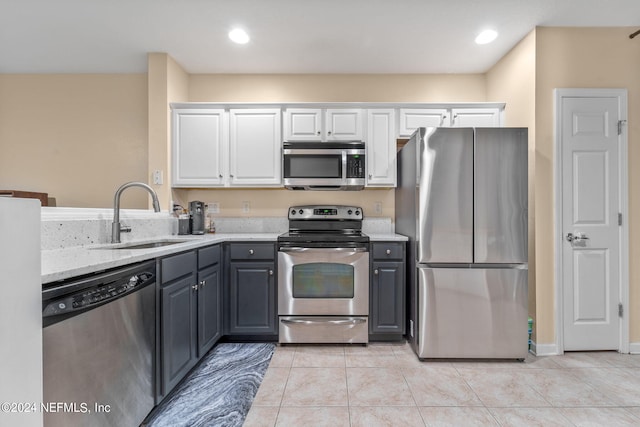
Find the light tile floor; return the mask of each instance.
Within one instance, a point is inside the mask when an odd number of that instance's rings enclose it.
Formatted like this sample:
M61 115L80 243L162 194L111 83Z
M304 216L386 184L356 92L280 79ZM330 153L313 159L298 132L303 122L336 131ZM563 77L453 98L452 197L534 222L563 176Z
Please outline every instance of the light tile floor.
M561 356L537 357L530 355L523 361L419 361L408 345L404 344L370 344L366 346L278 346L245 421L244 427L267 426L305 427L328 426L545 426L640 426L640 355L625 355L614 352L567 353Z

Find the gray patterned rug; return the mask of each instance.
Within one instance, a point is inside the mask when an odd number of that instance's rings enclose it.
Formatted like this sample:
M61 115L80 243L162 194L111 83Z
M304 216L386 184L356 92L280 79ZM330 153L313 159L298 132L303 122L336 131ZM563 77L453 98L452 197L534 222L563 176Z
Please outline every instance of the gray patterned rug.
M266 371L275 348L274 343L221 343L209 352L199 366L180 384L176 390L161 403L146 425L150 427L205 426L241 426L244 421Z

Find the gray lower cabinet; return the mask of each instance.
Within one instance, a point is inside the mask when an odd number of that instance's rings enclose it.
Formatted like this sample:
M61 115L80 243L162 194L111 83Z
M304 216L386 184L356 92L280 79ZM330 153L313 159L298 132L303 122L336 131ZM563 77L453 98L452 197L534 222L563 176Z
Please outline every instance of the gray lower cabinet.
M222 319L222 283L221 260L221 245L217 245L198 250L198 313L197 317L198 321L198 357L200 358L210 350L221 337L223 324Z
M225 299L227 303L225 333L231 336L277 336L276 282L275 245L271 243L230 243L227 249L228 263L228 276Z
M405 270L405 242L375 242L371 244L372 261L371 265L369 334L371 341L401 340L405 332L406 279Z
M159 382L158 400L166 396L195 365L199 360L217 341L221 337L222 329L220 255L220 244L209 247L171 256L159 260L161 277L159 290L160 318L159 373L161 377Z

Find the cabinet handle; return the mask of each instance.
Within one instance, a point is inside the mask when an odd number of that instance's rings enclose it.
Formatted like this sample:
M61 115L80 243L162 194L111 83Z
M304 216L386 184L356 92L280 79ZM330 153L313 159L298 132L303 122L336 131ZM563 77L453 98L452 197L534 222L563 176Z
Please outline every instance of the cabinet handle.
M391 254L391 250L389 249L387 249L386 252L387 255L390 255Z
M332 131L328 131L328 135L331 135L332 133Z
M370 174L368 175L369 179L372 179L372 174Z
M272 276L273 276L274 273L272 269L269 270L269 275Z
M230 174L230 177L232 178L235 176L232 174Z
M321 132L319 131L317 131L317 135L321 135Z
M201 281L199 284L202 288L203 287L206 285L206 280Z
M254 254L254 250L253 249L249 249L249 255L253 255Z
M374 271L374 275L378 275L379 273L378 269L375 269Z
M221 174L219 174L219 178L221 178L222 180L223 176L222 174Z
M194 284L196 285L192 285L192 289L195 291L199 290L198 289L198 284Z

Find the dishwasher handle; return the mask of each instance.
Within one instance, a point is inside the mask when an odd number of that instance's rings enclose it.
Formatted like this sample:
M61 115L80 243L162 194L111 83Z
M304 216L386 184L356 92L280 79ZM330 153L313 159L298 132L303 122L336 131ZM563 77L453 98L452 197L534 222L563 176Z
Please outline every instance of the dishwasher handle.
M100 283L92 287L50 300L44 301L43 314L42 312L43 319L56 316L68 315L77 312L88 310L105 304L134 292L155 282L155 273L150 271L140 271L127 277L107 283Z

